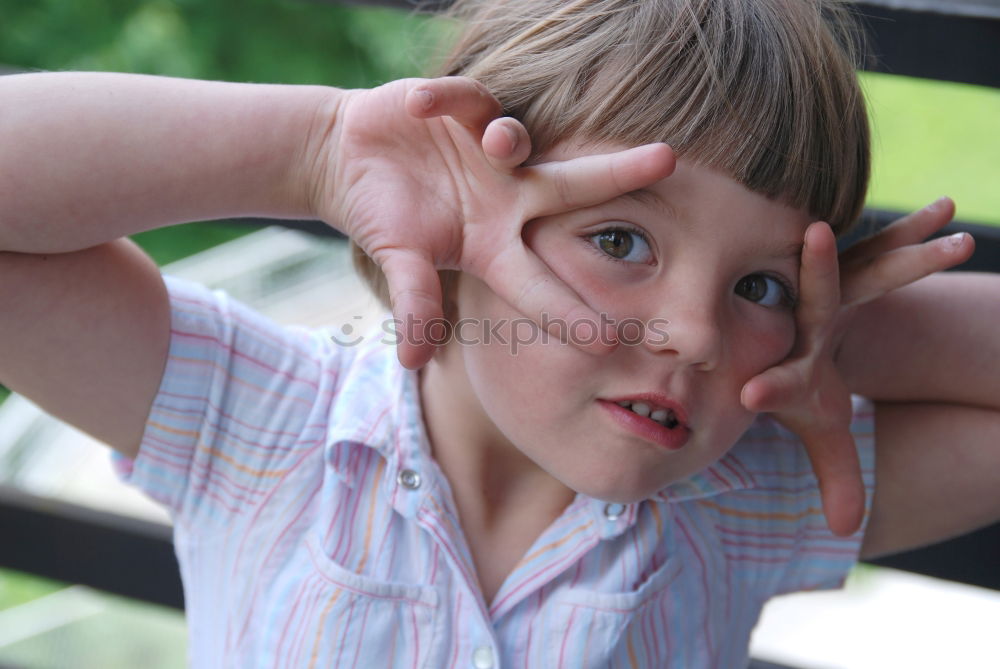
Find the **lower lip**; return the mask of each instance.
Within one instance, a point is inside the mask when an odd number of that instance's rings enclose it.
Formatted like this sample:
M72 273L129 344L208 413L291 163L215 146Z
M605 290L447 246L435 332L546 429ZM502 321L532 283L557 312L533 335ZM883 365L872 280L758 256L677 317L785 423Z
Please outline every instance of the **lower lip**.
M690 436L690 430L682 424L670 429L650 419L639 415L630 410L620 406L616 403L598 399L598 404L605 410L612 419L622 427L640 438L672 451L680 450L686 443Z

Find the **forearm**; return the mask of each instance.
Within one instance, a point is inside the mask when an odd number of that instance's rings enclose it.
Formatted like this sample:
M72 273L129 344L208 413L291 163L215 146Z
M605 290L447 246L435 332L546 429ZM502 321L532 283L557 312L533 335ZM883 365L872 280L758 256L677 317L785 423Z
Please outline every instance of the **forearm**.
M926 402L949 403L1000 409L1000 274L951 273L936 275L896 291L859 309L838 355L838 364L851 391L882 401Z
M324 87L238 84L101 73L51 73L0 77L0 245L0 250L35 253L74 251L137 232L179 222L239 216L310 217L310 183L302 176L309 171L320 141L333 122L338 90Z

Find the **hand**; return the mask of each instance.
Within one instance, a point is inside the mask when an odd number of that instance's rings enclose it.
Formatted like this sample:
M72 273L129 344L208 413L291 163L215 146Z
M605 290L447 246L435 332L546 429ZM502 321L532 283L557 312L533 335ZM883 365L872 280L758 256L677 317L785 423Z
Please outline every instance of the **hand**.
M947 223L954 214L954 204L944 199L893 223L878 234L852 247L837 259L834 235L826 223L814 223L807 229L802 254L799 303L796 312L797 339L793 351L787 360L751 379L742 390L742 404L752 411L767 411L802 439L820 484L824 512L830 529L837 535L849 535L859 528L864 512L864 489L850 425L852 413L850 394L836 367L837 350L854 308L930 274L966 261L975 247L972 238L965 233L927 242L920 242Z
M597 324L599 317L522 242L521 231L528 220L602 202L667 177L674 168L674 155L667 145L649 145L609 155L519 167L531 153L530 141L523 125L511 118L498 118L502 107L483 86L469 79L455 77L432 80L404 79L370 90L345 91L316 182L323 184L314 197L316 211L325 221L334 222L377 262L387 279L395 319L420 325L443 316L438 269L458 269L480 278L519 311L539 321L543 311L553 318L552 334L559 335L559 319L568 324L585 318ZM433 345L404 339L397 352L402 365L419 368L434 354ZM610 344L598 342L589 347L598 351ZM605 340L614 342L614 332Z

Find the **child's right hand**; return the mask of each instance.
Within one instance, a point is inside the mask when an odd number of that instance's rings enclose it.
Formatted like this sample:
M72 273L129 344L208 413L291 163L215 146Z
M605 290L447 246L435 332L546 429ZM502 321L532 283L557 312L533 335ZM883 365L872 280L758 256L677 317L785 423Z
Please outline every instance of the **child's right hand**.
M555 323L586 319L598 324L598 316L522 242L521 231L528 220L602 202L665 178L674 170L674 153L664 144L644 146L613 154L521 167L530 154L530 141L524 127L512 118L500 118L501 104L480 84L468 78L451 77L432 80L399 80L371 90L347 90L335 105L336 121L324 130L322 142L314 150L312 207L316 215L346 233L379 264L387 279L394 317L416 326L402 328L415 339L404 338L397 351L401 364L412 369L424 365L434 353L434 346L421 339L422 326L443 315L438 269L459 269L480 278L517 310L539 321L544 311ZM610 348L614 333L590 346L596 353Z

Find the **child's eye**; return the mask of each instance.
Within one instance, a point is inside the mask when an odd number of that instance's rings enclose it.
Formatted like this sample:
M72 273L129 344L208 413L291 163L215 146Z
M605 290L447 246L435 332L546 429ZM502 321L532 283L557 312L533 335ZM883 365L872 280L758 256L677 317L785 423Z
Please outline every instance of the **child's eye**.
M787 283L778 278L763 274L753 274L742 278L738 281L735 290L736 294L752 302L769 307L775 307L779 306L794 307L795 299L793 292Z
M651 264L653 257L648 243L644 235L637 231L621 228L610 228L594 234L588 237L602 253L616 260L627 262Z

